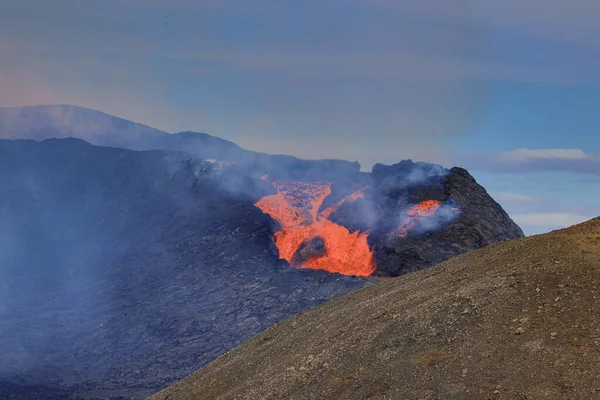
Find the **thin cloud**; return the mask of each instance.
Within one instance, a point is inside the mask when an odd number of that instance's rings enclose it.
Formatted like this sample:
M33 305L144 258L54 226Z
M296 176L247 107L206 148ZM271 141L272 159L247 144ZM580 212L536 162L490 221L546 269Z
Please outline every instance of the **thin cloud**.
M518 149L513 151L479 155L469 155L457 157L455 161L457 163L471 169L494 173L521 173L555 171L560 171L593 175L600 175L600 155L589 154L580 149Z
M498 192L494 193L490 193L492 197L496 200L500 202L523 203L536 203L540 201L540 199L536 197L528 195L512 193Z
M511 151L498 153L500 157L504 158L508 161L519 162L532 160L545 159L574 160L581 160L594 159L591 155L586 154L583 150L579 149L517 149Z
M587 216L567 213L516 213L511 215L513 220L522 227L529 228L529 227L558 228L566 227L586 221L592 218L591 216Z

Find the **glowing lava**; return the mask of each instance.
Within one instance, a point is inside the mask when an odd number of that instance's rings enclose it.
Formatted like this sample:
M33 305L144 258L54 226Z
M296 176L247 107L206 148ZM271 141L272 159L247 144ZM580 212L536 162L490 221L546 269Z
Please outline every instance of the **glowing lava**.
M333 273L361 276L370 276L375 270L373 252L366 241L370 232L350 231L344 227L329 220L329 217L345 203L364 198L367 187L363 187L350 195L319 212L324 201L331 193L331 183L293 182L270 182L277 190L276 194L263 197L255 205L280 223L280 230L275 233L275 243L279 250L280 257L296 267L326 270ZM409 231L425 218L433 216L443 205L443 201L427 200L410 207L405 214L405 218L400 227L390 234L399 237L406 237ZM458 207L451 210L460 214ZM268 181L266 174L261 179Z
M331 183L287 182L270 182L277 190L277 194L264 197L256 204L262 211L278 221L281 226L281 230L275 233L275 243L279 250L280 257L291 263L294 255L301 245L316 237L321 237L325 244L325 253L317 257L311 257L298 267L324 270L348 275L365 276L371 275L375 269L373 254L367 242L368 232L362 233L358 231L351 232L346 228L329 220L329 216L346 202L353 201L363 197L366 187L335 203L319 214L319 210L327 196L331 195Z
M391 233L392 235L400 237L406 237L411 230L420 222L422 221L424 217L430 217L434 215L444 203L438 200L426 200L410 207L406 212L406 218L396 230ZM458 208L452 208L451 211L459 214L463 212Z

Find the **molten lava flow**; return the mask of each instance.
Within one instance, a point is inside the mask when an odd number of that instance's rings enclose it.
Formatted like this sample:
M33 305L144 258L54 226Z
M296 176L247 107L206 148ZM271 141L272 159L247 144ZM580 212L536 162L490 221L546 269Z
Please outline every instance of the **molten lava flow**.
M370 232L351 232L346 228L329 220L330 216L344 204L364 198L367 187L362 188L331 205L319 213L324 201L331 193L331 183L289 182L276 181L271 183L277 190L276 194L264 197L255 204L261 210L279 222L281 228L275 235L275 243L279 250L280 256L296 267L318 269L349 275L370 276L375 270L373 255L367 241ZM409 231L425 218L433 216L444 203L436 200L427 200L410 207L406 212L405 221L391 234L400 237L406 237ZM453 207L452 212L461 213L459 209ZM260 179L269 181L266 175Z
M367 276L371 275L375 269L373 254L367 242L368 233L351 232L346 228L329 220L329 216L343 204L364 197L364 188L337 202L319 214L319 210L327 196L331 195L331 183L285 182L271 182L277 190L277 194L264 197L255 204L262 210L280 223L282 229L275 233L275 243L279 250L280 257L291 263L294 255L301 245L316 237L322 238L325 244L325 251L323 255L310 258L298 267L324 270L348 275Z
M361 188L352 194L342 199L330 206L321 213L321 216L327 220L331 214L339 209L344 203L349 202L353 202L359 199L364 198L365 194L365 190L369 188L368 186Z
M406 212L406 217L399 227L390 234L400 237L406 237L411 230L420 222L422 221L424 217L430 217L435 215L435 214L443 204L443 201L433 200L426 200L410 207ZM451 208L452 211L459 214L463 212L458 208Z
M410 207L407 211L407 215L410 217L421 217L430 216L434 215L437 210L442 206L443 202L435 200L427 200Z

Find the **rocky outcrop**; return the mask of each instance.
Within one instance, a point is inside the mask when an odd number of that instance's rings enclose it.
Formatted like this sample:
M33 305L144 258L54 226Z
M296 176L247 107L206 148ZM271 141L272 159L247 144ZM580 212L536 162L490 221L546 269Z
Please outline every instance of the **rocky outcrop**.
M322 237L315 237L301 244L299 248L296 251L291 261L292 266L299 266L308 260L312 258L321 257L326 254L325 242Z
M353 230L370 231L369 242L375 253L376 269L374 276L393 277L428 267L465 252L502 241L524 237L523 233L502 208L466 170L459 168L446 169L438 165L406 160L391 166L376 165L370 178L371 189L367 190L365 198L343 206L330 219ZM433 218L424 218L411 229L405 237L390 235L403 221L402 216L409 206L428 200L442 201L445 205Z

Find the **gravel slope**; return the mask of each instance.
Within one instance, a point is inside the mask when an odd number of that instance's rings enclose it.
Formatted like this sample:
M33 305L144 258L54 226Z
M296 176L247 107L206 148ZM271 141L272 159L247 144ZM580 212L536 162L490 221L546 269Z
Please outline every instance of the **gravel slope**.
M497 244L461 255L432 268L402 276L333 300L270 328L181 381L153 396L151 400L222 399L576 399L600 398L600 311L598 307L600 272L600 222L598 218L584 224L551 233Z

